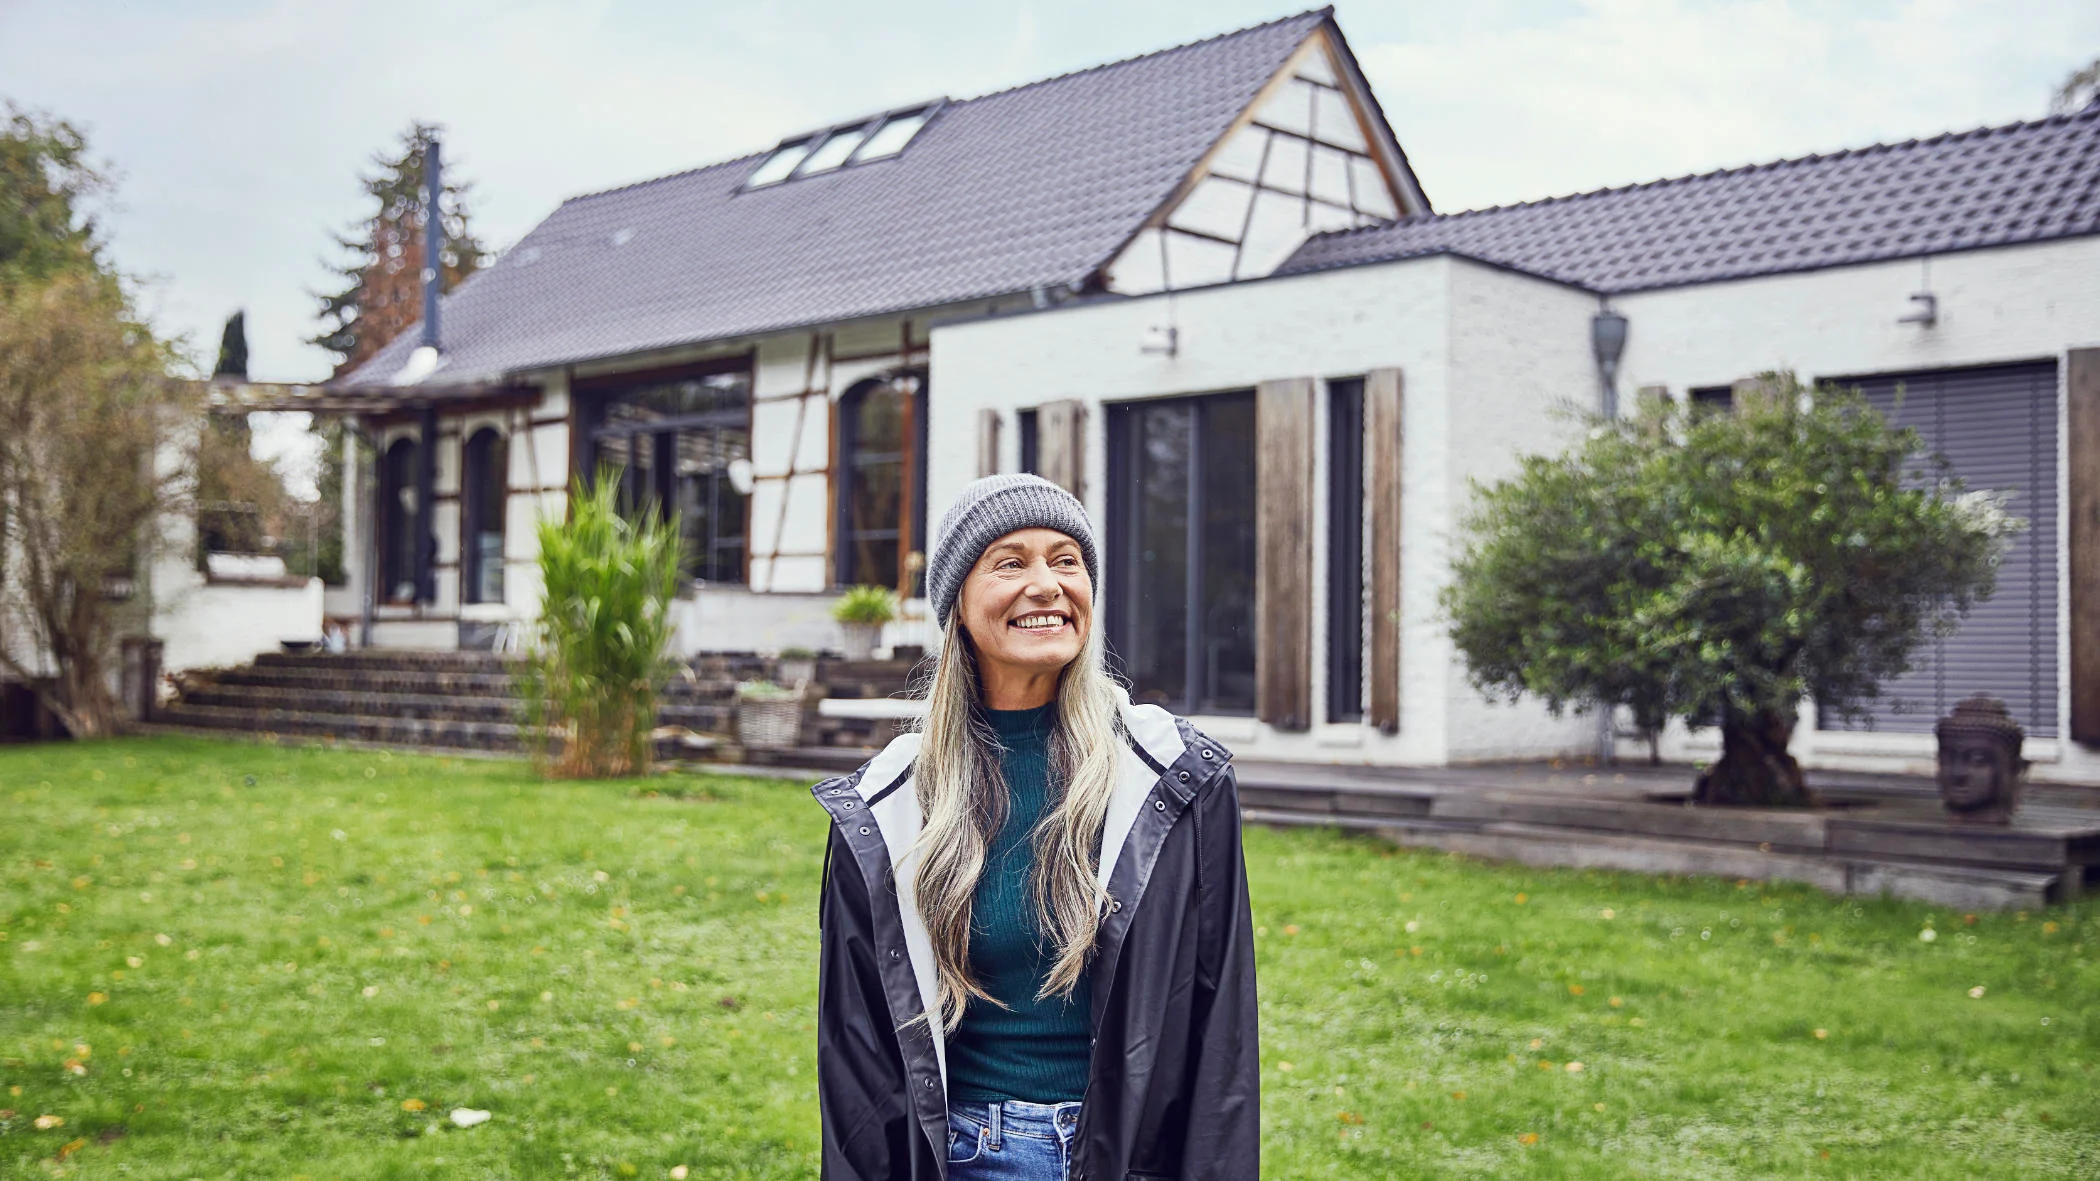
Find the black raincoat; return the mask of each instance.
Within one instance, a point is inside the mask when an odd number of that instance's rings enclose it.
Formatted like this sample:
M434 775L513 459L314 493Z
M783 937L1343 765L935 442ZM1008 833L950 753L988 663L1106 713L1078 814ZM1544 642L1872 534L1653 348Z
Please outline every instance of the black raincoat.
M1125 703L1122 713L1128 748L1104 826L1100 873L1109 895L1091 972L1093 1045L1070 1171L1072 1181L1237 1180L1259 1176L1259 1074L1254 956L1235 776L1226 749L1164 710ZM934 1006L931 945L914 901L909 848L921 820L909 775L919 736L906 734L853 774L819 783L812 791L832 817L820 911L818 1062L823 1176L829 1181L928 1181L945 1178L947 1140L945 1050L937 1021L898 1026Z

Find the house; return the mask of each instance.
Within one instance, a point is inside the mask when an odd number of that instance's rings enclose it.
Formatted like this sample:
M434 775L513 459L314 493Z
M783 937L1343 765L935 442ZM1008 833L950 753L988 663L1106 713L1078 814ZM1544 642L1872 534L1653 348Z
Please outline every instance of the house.
M690 543L692 588L677 604L685 652L830 644L826 607L839 586L875 582L915 596L927 528L965 482L988 471L1039 470L1082 496L1104 538L1104 622L1136 696L1180 709L1250 756L1337 763L1414 765L1593 752L1628 741L1590 719L1483 701L1469 687L1434 607L1470 482L1508 474L1522 453L1562 450L1579 427L1557 407L1608 407L1637 389L1724 403L1737 381L1772 367L1854 383L1922 429L1973 485L2007 489L2033 526L2008 559L1998 591L1956 636L1934 642L1866 729L1800 727L1797 752L1810 767L1916 771L1931 765L1931 720L1978 688L2003 696L2027 727L2036 777L2100 783L2100 110L1457 215L1433 212L1329 9L991 95L917 104L789 137L770 151L566 202L498 261L443 300L438 353L400 339L326 393L368 436L377 462L354 469L352 584L329 600L379 647L476 648L535 612L533 522L562 508L570 480L612 470L627 503L669 506ZM1711 757L1718 733L1671 731L1666 756ZM926 642L923 608L887 639Z

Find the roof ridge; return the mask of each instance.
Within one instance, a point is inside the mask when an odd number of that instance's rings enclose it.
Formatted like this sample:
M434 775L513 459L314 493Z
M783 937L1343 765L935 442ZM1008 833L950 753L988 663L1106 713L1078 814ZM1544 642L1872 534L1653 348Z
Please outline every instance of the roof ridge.
M1332 4L1303 11L1227 32L1043 78L959 100L957 104L974 102L1010 94L1108 69L1116 68L1234 38L1313 17L1332 19L1334 11Z
M1334 9L1330 5L1296 13L1228 32L1072 71L963 99L951 100L945 105L957 106L1020 92L1039 86L1182 51L1312 17L1332 19ZM655 184L687 178L699 173L767 156L779 147L778 143L764 149L670 173L595 190L578 193L562 199L561 205L629 191Z
M1816 163L1896 149L1907 149L1982 136L2026 130L2049 124L2068 123L2084 120L2100 120L2100 105L2091 105L2079 111L2053 114L2037 119L1976 127L1894 142L1880 142L1828 152L1782 158L1540 198L1524 201L1445 213L1435 213L1395 219L1367 226L1323 233L1320 237L1337 238L1397 225L1456 220L1473 216L1527 209L1690 182L1768 171L1797 164Z

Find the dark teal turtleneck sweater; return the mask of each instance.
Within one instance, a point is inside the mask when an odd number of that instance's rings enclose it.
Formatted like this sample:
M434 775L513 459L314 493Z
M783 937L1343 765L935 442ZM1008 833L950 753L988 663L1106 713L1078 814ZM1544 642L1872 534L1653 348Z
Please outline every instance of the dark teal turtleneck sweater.
M1069 999L1055 995L1039 1002L1035 997L1054 960L1054 949L1040 936L1030 876L1034 855L1029 833L1044 813L1049 794L1049 740L1055 724L1055 703L1035 709L1014 711L983 710L1004 747L999 763L1009 796L1008 816L992 843L974 895L969 956L977 982L1007 1008L974 1000L945 1046L950 1100L985 1102L1013 1099L1042 1104L1082 1100L1086 1088L1090 1035L1090 981L1084 976Z

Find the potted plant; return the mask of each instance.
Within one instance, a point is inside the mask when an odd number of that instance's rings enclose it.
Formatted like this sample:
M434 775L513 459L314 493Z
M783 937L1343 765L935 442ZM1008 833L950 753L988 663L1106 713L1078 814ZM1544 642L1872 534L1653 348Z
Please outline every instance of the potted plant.
M798 745L802 712L802 695L797 689L767 681L748 681L737 684L736 691L738 739L745 748L786 748Z
M848 660L869 661L879 641L882 627L896 618L898 604L894 592L885 587L870 585L857 585L848 589L833 606L832 613L844 632L843 647Z
M780 650L777 656L778 670L778 679L781 683L800 687L814 680L818 653L804 647L788 647Z

